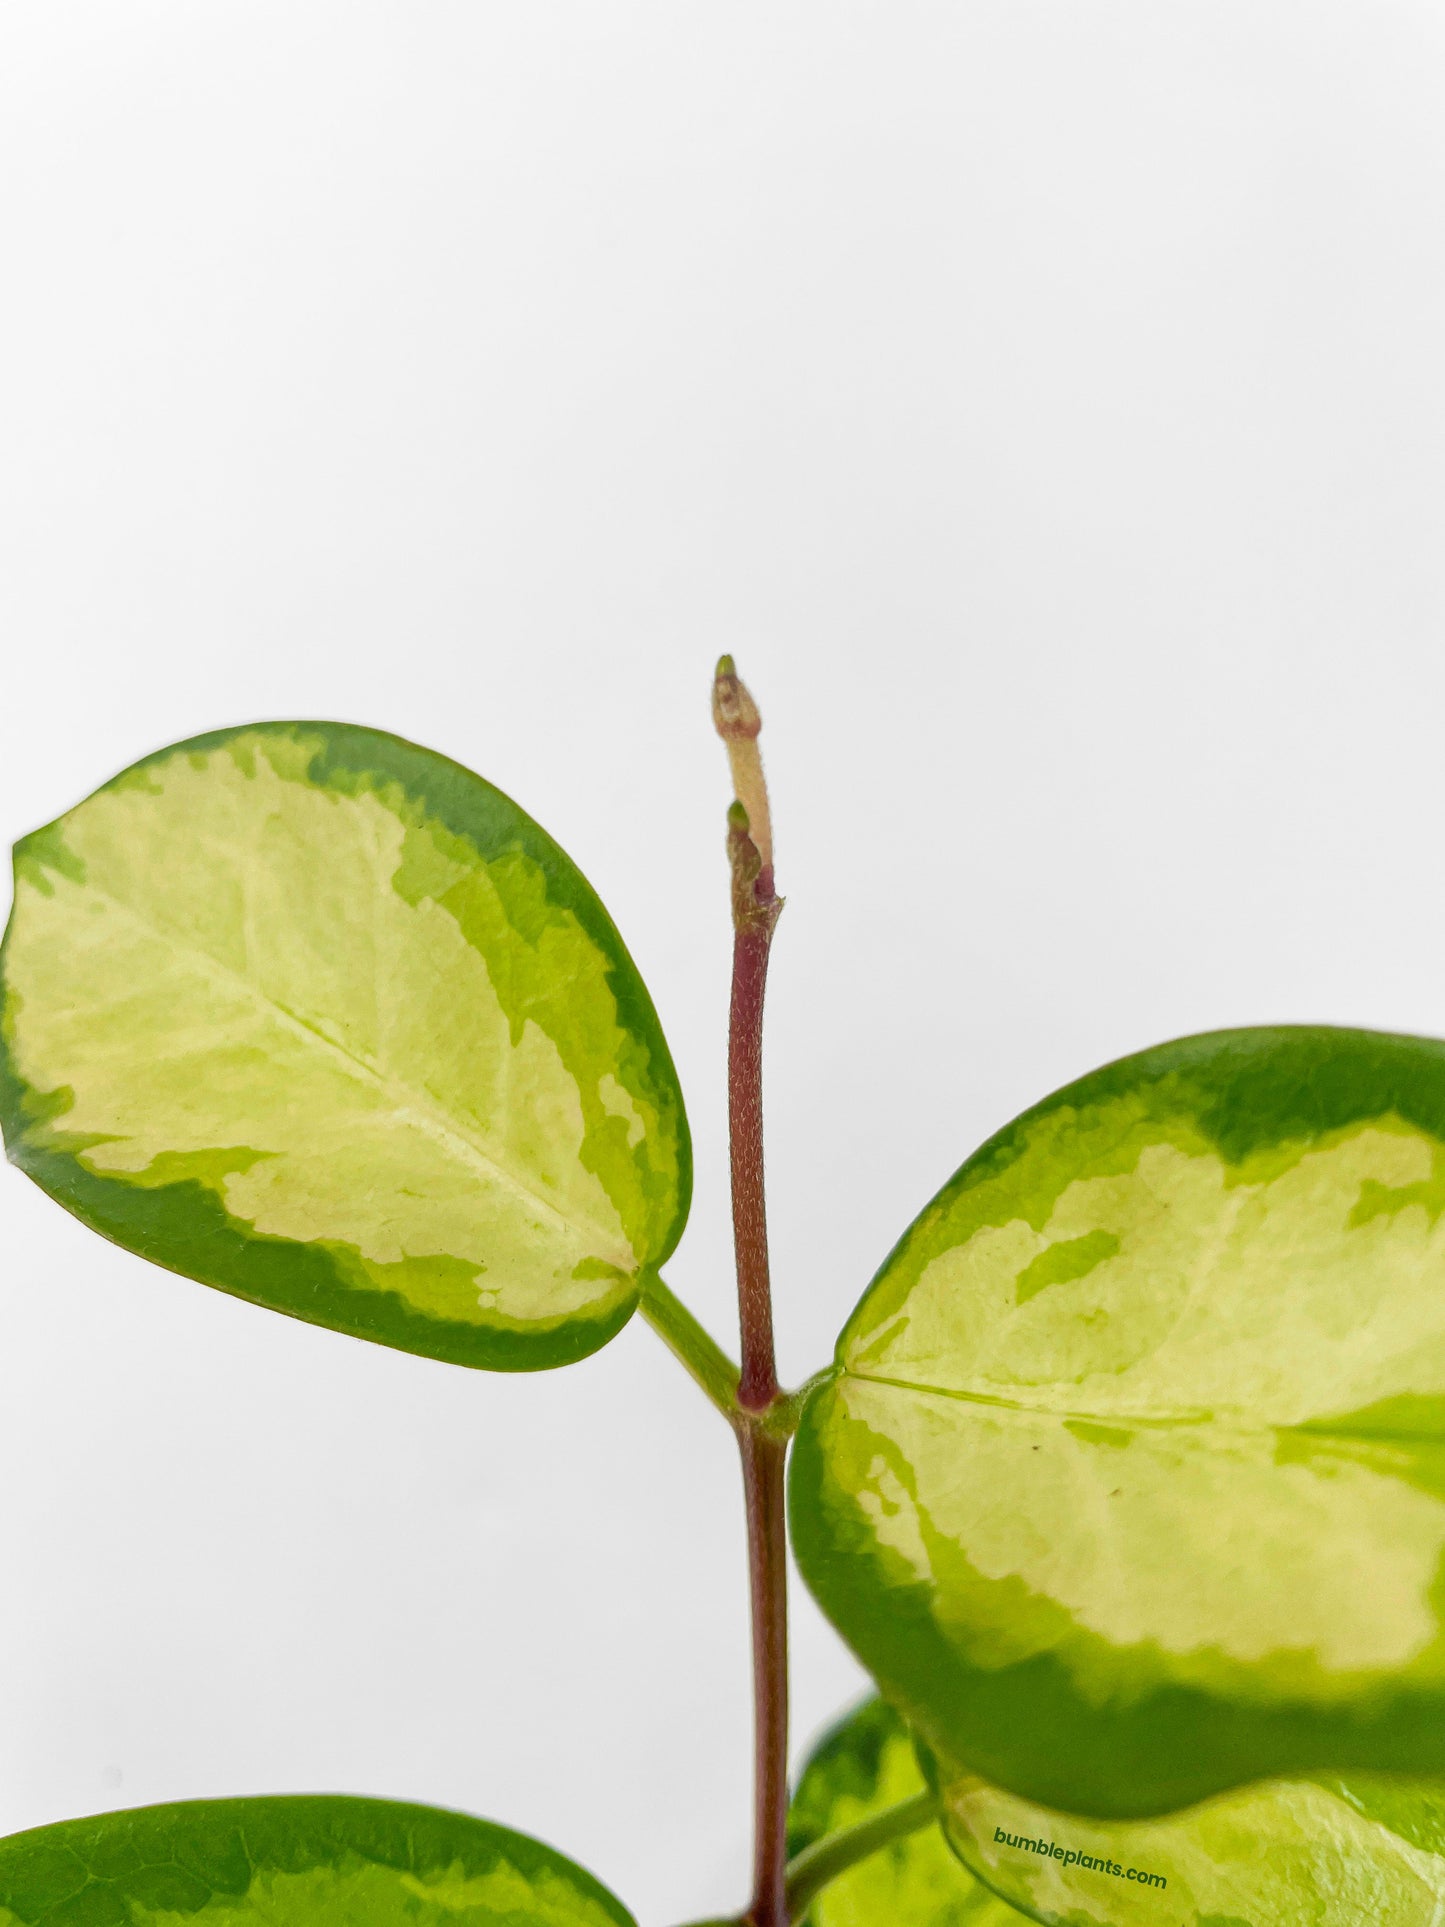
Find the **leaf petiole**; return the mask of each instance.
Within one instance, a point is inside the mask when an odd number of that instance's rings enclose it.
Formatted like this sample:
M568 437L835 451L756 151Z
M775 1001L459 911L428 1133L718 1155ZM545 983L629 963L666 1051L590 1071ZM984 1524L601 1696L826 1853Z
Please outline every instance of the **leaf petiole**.
M786 1869L786 1889L789 1920L797 1927L803 1922L808 1908L823 1888L864 1859L939 1820L940 1810L937 1795L926 1789L896 1806L818 1840L793 1857ZM750 1927L750 1917L747 1913L690 1923L688 1927Z
M939 1799L927 1788L901 1804L813 1843L788 1862L786 1880L789 1920L800 1923L818 1891L860 1861L939 1819Z
M734 1426L749 1425L770 1441L787 1441L795 1434L805 1402L816 1387L834 1377L837 1368L831 1365L814 1374L793 1391L780 1391L762 1412L746 1411L739 1402L740 1369L684 1303L670 1289L658 1273L648 1273L642 1278L640 1300L642 1314L723 1416Z
M836 1376L837 1366L830 1365L809 1377L802 1385L789 1392L780 1392L766 1410L758 1416L758 1424L768 1438L790 1440L797 1430L806 1401L816 1387Z
M740 1414L738 1395L740 1370L690 1311L655 1272L644 1274L641 1286L640 1309L647 1320L726 1419L735 1424Z

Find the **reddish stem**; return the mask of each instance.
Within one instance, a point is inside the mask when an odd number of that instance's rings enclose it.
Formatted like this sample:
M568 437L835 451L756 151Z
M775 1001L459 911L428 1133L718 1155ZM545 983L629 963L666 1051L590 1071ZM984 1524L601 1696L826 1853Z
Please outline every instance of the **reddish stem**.
M763 1412L778 1393L774 1348L764 1180L762 1101L762 1022L773 915L765 912L740 925L735 932L729 1038L729 1106L732 1207L741 1336L741 1377L738 1401L749 1412Z
M727 746L738 799L729 811L728 853L732 877L734 944L728 1063L731 1188L741 1339L741 1369L735 1425L742 1457L749 1557L755 1723L754 1894L747 1918L753 1927L789 1927L786 1869L788 1694L784 1439L766 1436L761 1418L780 1396L775 1362L765 1203L762 1098L762 1028L771 936L782 906L775 893L767 791L757 746L760 717L729 656L718 663L713 695L714 721Z
M788 1927L786 1855L788 1703L785 1491L784 1487L785 1441L766 1437L758 1427L744 1422L739 1428L746 1505L749 1554L755 1720L755 1804L753 1897L748 1917L753 1927Z
M732 1200L741 1339L738 1436L742 1458L749 1555L755 1721L755 1804L752 1927L789 1927L785 1880L786 1849L788 1701L784 1441L767 1438L755 1420L777 1397L764 1181L761 1071L763 1010L771 935L779 911L770 871L759 868L756 850L745 830L735 826L730 843L734 874L735 940L729 1035L729 1105Z

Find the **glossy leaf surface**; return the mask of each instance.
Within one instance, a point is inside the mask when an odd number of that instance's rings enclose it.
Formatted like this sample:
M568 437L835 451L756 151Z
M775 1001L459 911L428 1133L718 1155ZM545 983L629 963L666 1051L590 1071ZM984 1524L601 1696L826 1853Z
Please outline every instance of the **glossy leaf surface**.
M0 1839L0 1921L15 1927L636 1927L629 1912L587 1872L536 1840L460 1814L398 1802L329 1796L288 1796L184 1803L95 1816Z
M842 1873L818 1893L805 1917L812 1927L1019 1927L1019 1913L998 1899L962 1866L935 1823L892 1843ZM910 1738L899 1716L883 1701L873 1698L854 1710L818 1743L801 1774L789 1814L788 1847L790 1857L834 1834L896 1807L922 1791L925 1785Z
M691 1155L676 1077L649 998L605 910L562 850L506 796L449 760L374 730L300 722L235 729L174 746L133 767L16 849L16 899L4 948L0 1108L10 1157L58 1200L103 1234L168 1267L292 1315L422 1354L478 1366L523 1369L566 1363L604 1344L635 1309L639 1278L673 1249L687 1211Z
M1162 1812L1254 1778L1320 1769L1445 1771L1445 1045L1368 1033L1294 1028L1220 1033L1167 1046L1118 1063L1056 1094L985 1145L927 1208L885 1264L840 1338L837 1373L809 1399L793 1457L792 1517L800 1566L816 1596L888 1695L940 1755L1047 1805L1122 1818Z
M944 1789L947 1834L964 1862L1032 1918L1053 1927L1344 1927L1436 1927L1445 1914L1445 1784L1361 1777L1345 1781L1266 1781L1161 1819L1120 1823L1090 1821L1031 1805L967 1777Z

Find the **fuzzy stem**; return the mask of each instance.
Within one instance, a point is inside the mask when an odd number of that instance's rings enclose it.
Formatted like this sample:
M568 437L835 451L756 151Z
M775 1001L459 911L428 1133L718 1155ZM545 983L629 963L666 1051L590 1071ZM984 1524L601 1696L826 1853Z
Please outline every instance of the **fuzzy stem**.
M737 1431L741 1453L747 1521L753 1654L755 1749L754 1863L750 1927L787 1927L786 1854L788 1701L785 1489L786 1437L768 1433L762 1418L780 1395L775 1362L764 1183L762 1092L763 1009L771 938L782 905L774 890L767 792L757 747L759 715L730 658L720 661L713 691L714 720L728 750L739 794L729 813L728 852L731 872L734 937L728 1064L731 1188L741 1344Z
M763 1008L772 924L759 918L735 930L729 1041L729 1093L732 1212L737 1278L742 1359L739 1402L748 1412L763 1413L778 1394L774 1347L764 1179L761 1073Z
M764 1189L761 1099L761 1028L767 961L773 918L745 923L735 933L729 1084L734 1228L742 1353L739 1438L743 1471L749 1557L755 1720L755 1793L752 1927L789 1927L785 1881L787 1797L788 1679L784 1470L787 1442L766 1432L761 1419L777 1397Z
M755 1424L739 1427L746 1506L749 1555L755 1719L755 1803L753 1897L748 1916L751 1927L788 1927L790 1917L786 1886L788 1679L784 1469L787 1441L766 1437Z

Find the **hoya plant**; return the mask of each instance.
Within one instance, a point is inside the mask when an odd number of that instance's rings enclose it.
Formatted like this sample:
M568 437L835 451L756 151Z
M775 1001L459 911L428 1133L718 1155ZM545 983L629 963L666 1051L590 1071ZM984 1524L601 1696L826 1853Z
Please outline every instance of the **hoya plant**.
M663 1280L689 1208L690 1146L682 1094L649 994L599 898L555 841L504 794L446 758L373 729L297 721L229 729L157 751L19 845L4 956L0 1104L10 1159L84 1223L156 1263L294 1318L474 1371L559 1369L599 1349L637 1313L652 1324L737 1436L748 1524L757 1729L751 1927L999 1927L1022 1918L1069 1927L1429 1927L1445 1908L1445 1044L1324 1026L1223 1031L1147 1049L1051 1094L970 1154L884 1259L820 1371L793 1391L775 1373L764 1189L760 1046L767 967L780 910L754 703L725 657L713 693L736 791L727 830L735 940L728 1058L740 1358L734 1364ZM0 1907L24 1927L275 1926L627 1927L626 1906L558 1852L490 1820L355 1796L275 1797L184 1804L66 1821L0 1841ZM820 1744L789 1798L785 1568L789 1533L803 1579L879 1689Z

